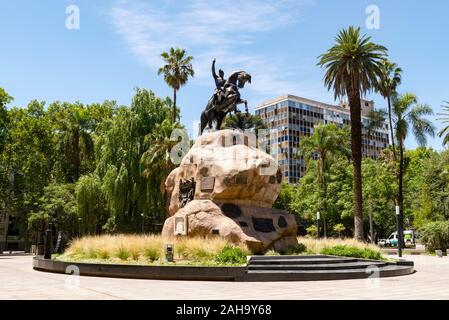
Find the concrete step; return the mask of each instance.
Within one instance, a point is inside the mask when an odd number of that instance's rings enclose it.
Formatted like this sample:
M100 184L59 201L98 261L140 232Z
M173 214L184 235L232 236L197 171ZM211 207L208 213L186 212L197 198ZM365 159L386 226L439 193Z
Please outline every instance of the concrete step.
M359 260L355 258L333 257L326 256L328 257L299 258L291 257L292 258L282 257L274 257L270 259L255 259L251 258L248 263L250 265L254 264L261 265L301 265L312 264L314 265L319 264L342 263L354 263Z
M408 266L386 265L387 266L382 266L373 272L374 270L365 268L349 269L323 270L247 270L247 281L268 281L265 279L270 279L270 281L301 281L324 280L362 279L363 278L373 278L406 275L413 272L413 266Z
M248 265L248 270L327 270L350 269L358 269L367 268L372 266L377 267L382 267L388 264L385 262L357 261L359 262L331 263L323 264L325 263L315 264L268 264L270 265L264 264L252 263Z

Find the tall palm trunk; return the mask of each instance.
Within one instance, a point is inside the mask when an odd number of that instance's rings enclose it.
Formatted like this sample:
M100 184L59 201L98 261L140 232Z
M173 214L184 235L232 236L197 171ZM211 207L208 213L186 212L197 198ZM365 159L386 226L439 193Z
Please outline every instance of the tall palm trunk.
M398 245L402 248L403 248L403 197L403 186L404 164L404 149L403 142L401 139L399 142L399 150L400 154L399 163L398 186L398 190L397 201L399 206L398 229L398 241L399 241Z
M326 221L327 209L327 196L325 178L324 169L325 171L324 165L325 167L325 158L322 154L318 163L318 176L320 188L321 203L320 206L322 210L321 214L323 222L323 232L325 239L327 236L327 225Z
M349 97L351 121L351 146L353 166L353 172L354 178L353 182L354 196L354 237L359 240L363 241L364 237L363 223L362 202L362 170L361 166L362 154L362 136L361 113L361 105L360 92L357 88L350 90L348 95Z
M176 123L176 98L177 90L178 89L174 88L174 93L173 97L174 95L173 102L173 123Z
M389 94L387 98L388 105L388 109L389 123L391 140L393 151L393 158L395 162L396 160L396 153L393 128L392 115L391 102L391 98Z

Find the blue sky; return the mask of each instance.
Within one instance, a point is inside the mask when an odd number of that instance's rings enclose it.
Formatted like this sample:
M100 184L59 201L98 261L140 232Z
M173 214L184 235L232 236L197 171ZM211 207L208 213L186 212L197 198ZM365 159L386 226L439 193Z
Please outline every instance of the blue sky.
M444 100L449 100L449 49L447 17L449 10L449 2L445 0L423 1L352 0L338 1L331 0L233 1L220 2L203 0L183 1L166 0L154 1L96 1L92 0L50 1L17 0L8 2L2 1L0 13L0 85L16 99L12 105L25 106L31 99L92 102L100 102L106 99L116 100L121 104L129 104L135 86L149 88L160 96L171 95L171 91L156 72L161 63L159 53L173 46L185 47L194 58L195 77L178 94L178 102L182 109L182 121L190 130L212 92L214 85L209 71L212 58L217 58L217 65L228 74L240 68L252 74L253 82L242 91L242 96L248 100L251 108L266 99L287 93L331 103L334 96L323 87L323 72L316 64L317 56L330 47L338 30L350 25L361 26L363 32L373 37L373 41L385 45L389 50L390 58L404 68L403 83L398 91L415 93L421 102L431 105L435 113L439 111ZM67 5L77 5L80 10L80 30L66 29ZM380 29L368 30L365 23L368 16L365 11L368 5L377 5L380 11ZM385 107L385 101L375 93L367 97L374 100L378 107ZM440 138L434 138L428 144L437 149L442 149ZM414 139L408 139L407 146L411 148L417 147ZM442 125L435 120L438 129Z

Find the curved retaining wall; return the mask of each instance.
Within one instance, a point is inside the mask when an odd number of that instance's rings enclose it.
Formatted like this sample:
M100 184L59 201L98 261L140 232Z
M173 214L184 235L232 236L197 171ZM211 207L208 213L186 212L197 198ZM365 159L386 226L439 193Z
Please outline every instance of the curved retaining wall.
M203 280L226 281L241 281L246 271L246 267L220 267L176 266L155 266L137 265L115 264L80 263L59 261L44 259L43 256L37 256L33 258L33 267L35 270L59 273L70 273L75 265L79 271L79 275L89 276L125 278L146 279L177 280Z
M395 263L327 256L313 256L259 257L255 256L251 257L247 266L237 267L176 266L158 266L115 264L81 263L66 262L44 259L41 255L33 258L33 266L35 270L50 272L70 274L75 269L79 271L79 275L88 276L145 279L178 280L240 281L256 281L260 282L275 281L306 281L329 280L358 279L377 277L387 277L402 276L414 273L414 267L413 262L403 261Z

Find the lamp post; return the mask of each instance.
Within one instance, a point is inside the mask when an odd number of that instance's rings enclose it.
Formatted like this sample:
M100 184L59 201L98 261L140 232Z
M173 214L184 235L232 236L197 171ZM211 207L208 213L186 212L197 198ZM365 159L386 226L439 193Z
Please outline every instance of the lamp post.
M397 231L398 245L398 257L402 257L402 242L403 232L401 222L400 208L398 205L395 207L396 211Z
M47 229L46 228L44 249L44 259L51 259L51 256L53 252L52 248L53 244L52 231L52 225L50 222Z
M317 236L319 240L321 235L320 232L320 213L321 212L317 211L317 217L316 215L317 221Z
M144 232L144 213L141 213L142 221L142 235Z
M370 237L371 243L375 243L374 235L374 231L372 215L372 208L370 205L369 210L369 215L370 231Z
M81 237L81 224L82 218L78 218L78 226L79 227L78 230L79 228L78 232L79 230L78 236Z

